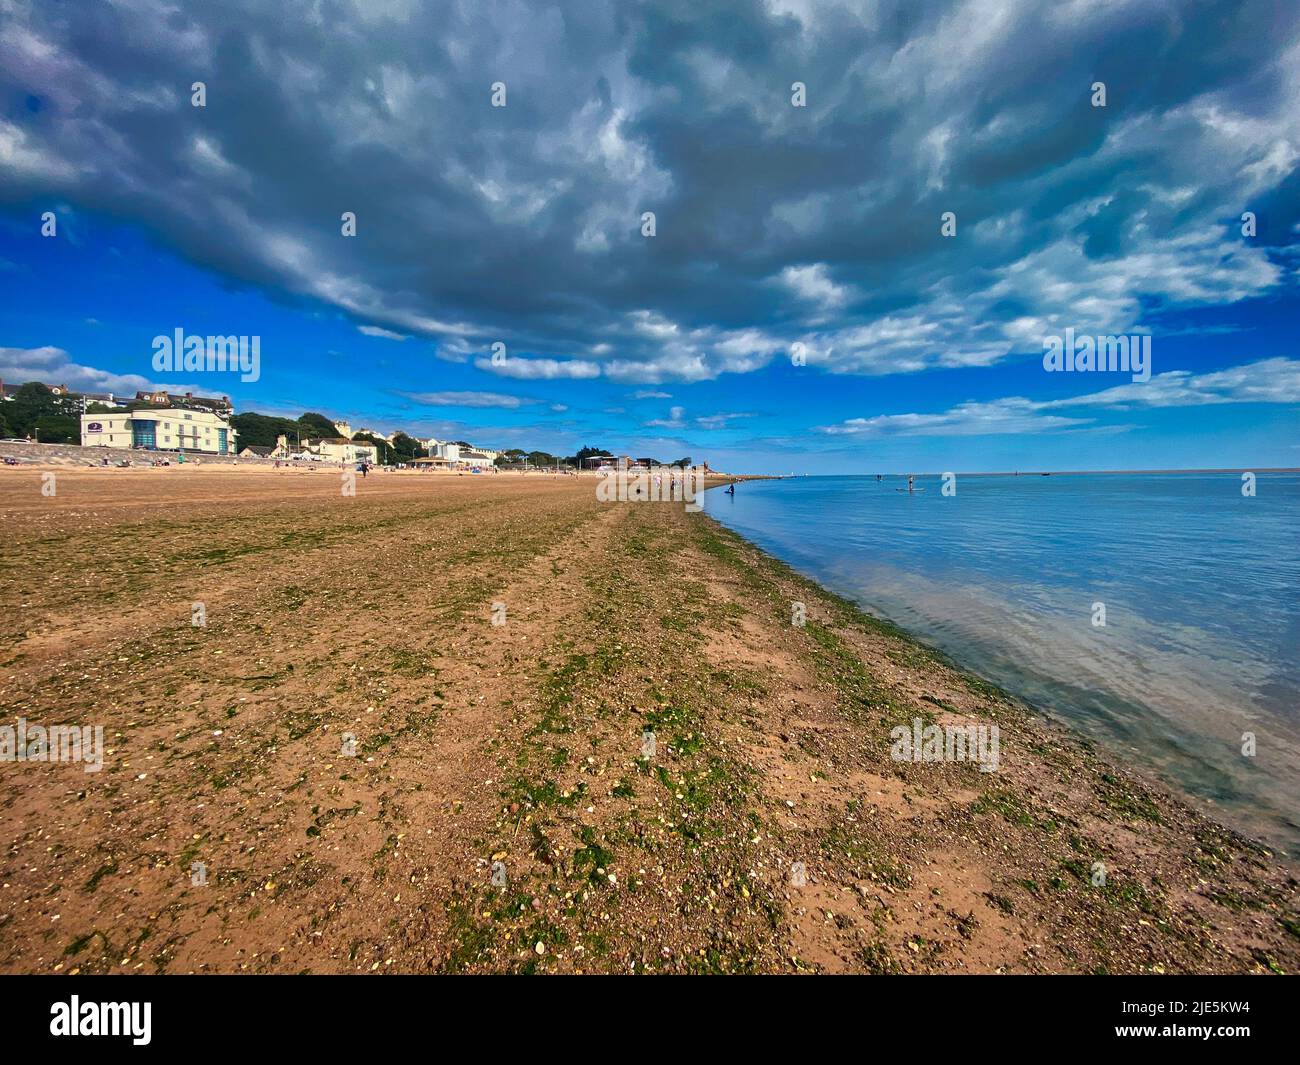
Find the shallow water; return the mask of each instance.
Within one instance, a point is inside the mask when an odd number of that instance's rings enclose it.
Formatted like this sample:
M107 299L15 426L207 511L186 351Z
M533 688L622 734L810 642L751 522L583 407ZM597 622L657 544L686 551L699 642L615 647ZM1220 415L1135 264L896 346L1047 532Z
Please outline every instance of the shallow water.
M917 480L926 492L908 495L902 477L814 477L740 484L733 498L715 489L704 495L706 511L819 582L915 633L953 658L1155 773L1227 823L1300 857L1300 474L1258 474L1255 498L1243 497L1237 473L958 477L955 495L944 497L938 476ZM1256 734L1257 755L1241 754L1245 732ZM1096 604L1105 604L1104 626L1095 625Z

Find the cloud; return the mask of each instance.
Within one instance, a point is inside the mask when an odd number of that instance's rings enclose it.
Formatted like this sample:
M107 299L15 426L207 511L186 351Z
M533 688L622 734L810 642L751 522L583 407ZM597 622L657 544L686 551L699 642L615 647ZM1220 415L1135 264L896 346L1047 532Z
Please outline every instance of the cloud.
M969 401L937 413L892 414L850 419L836 425L817 427L823 434L871 437L898 436L961 436L1033 433L1073 429L1094 424L1095 419L1045 413L1066 408L1127 409L1189 406L1236 403L1300 403L1300 361L1278 357L1198 375L1181 369L1154 375L1146 382L1131 382L1101 391L1049 401L1036 401L1023 397L1010 397L984 402Z
M700 416L694 419L695 425L701 429L710 430L726 429L729 421L753 417L753 413L717 413L712 415Z
M718 413L710 415L699 416L689 420L695 427L706 430L714 430L725 429L730 420L754 417L749 413ZM653 428L684 429L688 423L684 406L671 406L667 418L653 419L643 423L644 427Z
M668 419L656 419L648 421L643 424L647 427L651 427L672 428L676 429L684 427L684 419L685 408L681 406L674 406L670 408Z
M930 414L910 413L850 419L836 426L819 427L819 431L830 434L869 437L908 436L968 436L1030 433L1074 427L1088 423L1086 419L1041 414L1040 405L1022 397L1013 397L987 402L965 402L943 412Z
M844 304L849 299L849 291L845 286L837 285L831 280L826 263L815 263L810 265L785 267L780 274L780 281L798 298L827 310L836 308Z
M588 379L600 376L601 368L597 363L581 360L561 360L541 358L506 357L496 362L489 358L482 358L474 361L477 368L502 376L527 380L576 379Z
M665 399L672 398L670 393L656 390L639 390L633 393L633 398L638 400L647 399Z
M333 4L323 19L315 3L172 5L127 0L72 21L55 5L9 1L0 42L0 93L43 106L9 109L0 121L0 204L53 202L139 224L182 255L229 279L322 302L351 315L367 335L435 338L440 359L481 357L497 339L529 357L480 369L518 379L589 379L651 384L756 372L798 340L814 366L833 373L889 374L988 364L1031 349L1044 332L1124 333L1178 308L1224 305L1296 284L1289 249L1300 243L1300 52L1295 45L1300 7L1280 4L1267 25L1240 17L1238 0L1211 0L1174 19L1161 4L933 0L919 17L911 0L883 0L864 13L838 3L795 0L736 6L721 25L672 5L595 0L561 7L513 5L508 19L485 18L475 5ZM1246 241L1237 228L1244 203L1260 212L1260 236ZM794 73L810 84L807 108L791 108L787 89ZM498 73L509 85L508 107L490 108L487 88ZM191 108L187 89L202 71L209 106ZM1112 87L1107 108L1088 106L1094 79ZM341 211L357 213L357 237L340 236ZM641 211L657 212L657 236L640 236ZM957 236L940 235L944 211L957 215Z
M1043 408L1083 406L1123 409L1176 407L1234 403L1300 403L1300 360L1276 357L1221 370L1197 375L1185 370L1176 370L1154 375L1146 382L1133 382L1070 399L1056 400L1042 404Z
M500 408L515 409L538 402L538 400L485 391L444 391L440 392L399 393L416 403L426 406L453 406L477 408Z
M409 339L407 335L376 326L364 325L358 325L358 331L365 335L373 337L402 341Z
M73 391L132 395L136 392L163 389L174 392L190 391L201 394L221 393L221 382L198 385L169 383L161 384L139 375L113 373L73 362L65 350L51 346L30 349L0 347L0 379L9 384L19 384L36 381L51 385L65 384Z

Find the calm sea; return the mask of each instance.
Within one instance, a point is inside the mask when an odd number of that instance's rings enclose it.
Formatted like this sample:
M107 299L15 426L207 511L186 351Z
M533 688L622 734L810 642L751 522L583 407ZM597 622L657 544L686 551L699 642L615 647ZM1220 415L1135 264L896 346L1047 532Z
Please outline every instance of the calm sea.
M1239 474L1059 475L957 478L955 495L944 497L938 476L917 479L924 492L908 495L900 477L813 477L740 484L733 499L716 489L704 495L707 512L807 575L916 634L968 667L1153 772L1229 824L1300 857L1300 474L1258 474L1255 497L1244 497ZM1242 756L1243 732L1256 735L1257 755Z

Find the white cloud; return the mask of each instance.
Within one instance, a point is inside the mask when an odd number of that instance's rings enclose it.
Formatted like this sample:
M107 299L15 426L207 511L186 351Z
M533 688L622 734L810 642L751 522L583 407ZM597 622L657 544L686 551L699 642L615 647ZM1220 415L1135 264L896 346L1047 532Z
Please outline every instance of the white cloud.
M851 419L835 426L819 427L819 431L830 434L872 437L899 436L966 436L1029 433L1074 427L1088 423L1085 419L1040 414L1040 405L1022 397L1012 397L986 402L965 402L943 412L926 414L911 413Z
M809 265L784 267L780 275L780 281L798 297L827 310L840 307L849 300L850 288L835 283L831 278L826 263L815 263Z
M645 422L645 426L650 427L655 427L679 429L684 427L683 416L684 418L685 408L681 406L674 406L670 408L668 419L656 419Z
M738 419L753 417L753 413L718 413L695 418L694 422L697 427L707 430L714 430L725 429L730 421Z
M996 435L1072 429L1093 424L1095 419L1045 413L1066 408L1133 409L1240 403L1300 403L1300 361L1279 357L1199 375L1181 369L1154 375L1148 382L1130 382L1102 391L1050 401L1036 401L1023 397L1009 397L983 402L967 401L942 412L894 414L850 419L836 425L817 427L823 434L873 437L896 436L951 436Z
M1146 382L1131 382L1098 392L1041 404L1042 409L1081 406L1123 409L1176 407L1236 403L1300 403L1300 360L1277 357L1198 375L1182 369L1154 375Z
M358 325L358 331L367 336L402 341L409 339L408 335L397 332L376 326L368 325Z
M601 368L598 363L585 360L560 360L548 358L525 358L508 356L496 363L490 358L480 358L474 361L477 368L502 376L525 380L588 379L600 376Z
M172 383L160 384L140 375L111 372L73 362L65 350L51 346L30 349L0 347L0 379L9 384L20 384L35 380L50 385L66 384L73 391L108 393L124 395L143 390L165 389L172 391L204 393L205 386ZM219 391L221 385L208 383L207 392ZM148 365L149 355L148 351L141 356L141 362Z
M538 402L537 400L499 393L480 391L443 391L437 392L399 393L417 403L428 406L455 406L477 408L501 408L514 409Z

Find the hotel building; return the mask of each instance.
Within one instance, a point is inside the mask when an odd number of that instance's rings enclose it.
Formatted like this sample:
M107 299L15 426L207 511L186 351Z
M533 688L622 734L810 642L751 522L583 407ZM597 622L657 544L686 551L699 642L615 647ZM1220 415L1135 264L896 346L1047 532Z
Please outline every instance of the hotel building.
M157 450L178 450L223 455L236 453L236 432L227 418L209 411L174 408L170 409L140 409L99 414L86 414L81 417L81 446L92 446Z

